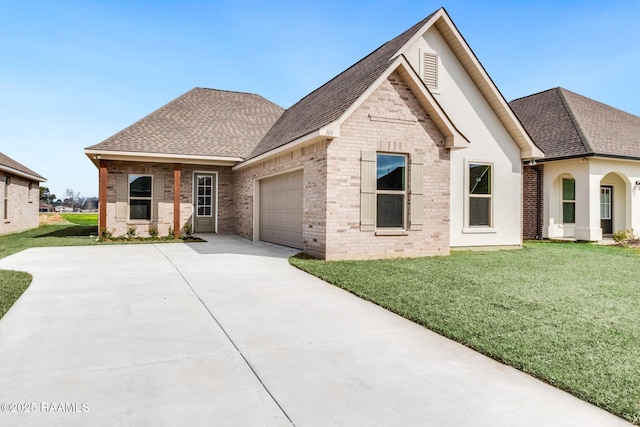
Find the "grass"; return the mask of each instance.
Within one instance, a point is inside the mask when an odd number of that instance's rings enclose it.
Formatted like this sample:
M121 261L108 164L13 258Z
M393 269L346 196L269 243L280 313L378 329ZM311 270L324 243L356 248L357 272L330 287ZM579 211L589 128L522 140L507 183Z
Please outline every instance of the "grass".
M327 262L297 257L289 259L293 265L504 363L517 368L635 423L640 423L640 285L640 254L639 250L572 243L533 243L526 243L522 250L489 252L455 252L449 257L442 257L364 261Z
M67 221L74 224L85 225L98 225L98 213L69 213L60 215Z
M76 246L95 245L100 243L95 241L97 234L97 225L55 224L53 225L43 225L36 229L29 230L24 232L0 236L0 258L2 258L28 248L35 247L68 246Z
M4 270L0 270L0 320L9 309L28 287L32 280L32 276L29 273Z

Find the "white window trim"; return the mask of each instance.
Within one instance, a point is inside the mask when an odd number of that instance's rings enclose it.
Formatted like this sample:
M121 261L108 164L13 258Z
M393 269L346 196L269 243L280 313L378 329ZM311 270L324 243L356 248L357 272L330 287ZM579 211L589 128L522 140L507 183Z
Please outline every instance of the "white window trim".
M495 223L495 197L496 191L495 168L495 163L493 159L465 159L464 165L464 201L463 205L464 213L464 224L462 233L467 234L488 234L497 233L498 230ZM469 225L470 219L470 215L469 211L470 207L470 199L471 197L469 185L470 173L470 164L489 165L491 168L491 193L489 197L482 197L485 198L490 198L490 226L473 226ZM476 198L480 196L472 196Z
M147 224L152 222L154 217L153 214L153 183L154 179L153 175L149 174L128 174L127 179L127 222L133 224ZM130 188L132 176L141 177L151 177L151 197L131 197L131 188ZM150 202L149 219L131 219L131 200L149 200Z
M561 175L560 178L560 218L562 219L561 223L562 225L571 227L575 226L576 207L576 184L575 186L576 181L574 177L570 175ZM574 180L574 200L564 200L564 188L563 181L566 180ZM564 222L564 203L573 203L574 207L574 222Z
M408 185L408 162L409 158L407 154L401 153L388 152L376 151L376 171L377 169L377 155L385 155L403 157L405 161L404 164L404 191L392 190L378 190L376 181L375 200L375 231L377 235L389 234L387 232L407 231L407 222L408 214L407 210L408 206L408 193L407 189ZM403 194L403 217L402 219L403 223L402 227L379 227L377 223L378 197L379 194L396 194L394 195Z
M194 198L197 200L194 200L194 215L203 218L213 218L215 214L215 206L214 193L216 185L212 182L211 187L212 194L210 195L211 199L211 212L208 216L207 214L201 215L198 212L199 203L197 199L200 195L194 190ZM194 173L195 178L194 183L195 189L198 189L200 185L198 181L198 177L210 177L212 181L215 179L214 174L208 173ZM202 197L207 197L206 194Z

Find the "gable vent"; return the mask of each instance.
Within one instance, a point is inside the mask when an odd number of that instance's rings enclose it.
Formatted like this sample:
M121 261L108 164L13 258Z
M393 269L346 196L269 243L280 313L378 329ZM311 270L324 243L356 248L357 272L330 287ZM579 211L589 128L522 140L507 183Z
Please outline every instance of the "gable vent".
M438 64L438 55L431 53L424 53L423 58L423 78L426 85L431 89L437 89L437 85L438 79L437 80Z

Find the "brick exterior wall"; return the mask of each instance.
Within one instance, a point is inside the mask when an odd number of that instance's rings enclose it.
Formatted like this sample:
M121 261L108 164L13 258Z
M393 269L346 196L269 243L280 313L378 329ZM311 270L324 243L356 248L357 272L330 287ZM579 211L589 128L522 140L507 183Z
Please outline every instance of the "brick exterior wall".
M397 74L393 73L387 81L383 82L361 106L341 125L341 135L328 146L327 173L327 241L325 258L329 260L404 257L449 254L450 176L449 152L445 145L444 137L428 116L411 91ZM410 212L410 159L417 154L424 154L424 206L423 211L424 225L421 231L411 231L407 223L407 231L390 235L380 232L360 230L361 151L371 151L407 154L407 212Z
M449 254L450 170L449 153L444 144L444 138L409 89L397 75L393 74L341 125L340 137L308 146L235 171L234 182L236 189L236 213L238 234L253 240L254 196L256 180L303 167L304 192L303 249L308 254L331 260L418 256ZM376 231L364 232L360 230L361 154L362 150L398 153L408 155L408 165L415 154L425 155L424 174L424 225L421 231L404 231L390 235ZM407 189L407 212L411 211ZM409 167L407 180L409 186L411 171Z
M542 165L537 165L533 167L526 165L523 168L522 178L523 182L523 239L542 239L542 229L543 195L541 195L544 169ZM538 178L540 181L538 184Z
M39 183L16 175L6 173L0 175L0 235L22 231L39 227ZM5 180L9 178L8 190L5 197ZM7 217L5 218L5 200L6 198L6 209Z
M303 167L303 189L304 194L303 205L303 250L308 254L319 257L324 257L326 249L326 189L327 163L326 156L328 141L321 141L269 159L260 163L238 170L234 172L234 184L236 192L235 206L236 210L236 227L239 235L248 239L254 239L254 194L257 190L256 181L276 174L289 172Z
M397 74L393 73L342 123L339 137L312 143L233 171L229 168L207 168L195 165L182 165L181 190L181 221L183 225L190 220L192 209L192 175L194 170L218 171L218 230L222 233L235 233L248 239L254 239L254 214L257 210L253 203L261 179L303 168L303 250L308 254L329 260L404 257L449 254L450 204L450 162L449 151L445 146L445 139L408 87ZM407 155L407 228L400 231L360 231L361 156L363 151L395 153ZM147 174L164 177L164 197L155 209L164 209L161 223L155 224L164 236L173 222L173 164L124 162L108 161L107 228L117 235L126 233L129 221L115 222L117 174ZM410 230L411 219L408 214L411 210L411 159L424 155L423 175L423 225L420 230ZM149 222L135 221L138 233L144 235L148 230Z
M173 202L174 175L173 164L136 162L107 161L108 174L107 183L107 229L117 236L126 234L128 226L136 226L136 231L138 235L146 236L151 225L157 227L160 235L165 236L174 223ZM116 221L116 194L117 176L122 174L126 175L133 174L151 175L156 179L162 176L164 186L163 195L158 203L153 205L152 210L159 210L160 218L157 222L140 220L134 220ZM217 217L219 233L228 234L236 233L234 217L235 213L234 209L232 175L231 167L192 165L181 165L180 220L182 231L185 224L191 223L193 208L193 175L194 171L205 172L217 172L218 206Z

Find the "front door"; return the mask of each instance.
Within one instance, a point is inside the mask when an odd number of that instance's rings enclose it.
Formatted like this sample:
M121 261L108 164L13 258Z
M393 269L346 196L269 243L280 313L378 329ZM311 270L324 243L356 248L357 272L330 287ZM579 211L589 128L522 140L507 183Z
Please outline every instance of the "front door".
M613 206L613 186L601 186L600 193L600 202L601 222L601 226L603 235L611 235L613 232L612 214Z
M194 207L193 228L194 232L206 233L207 232L216 232L216 202L216 174L196 173L194 176Z

